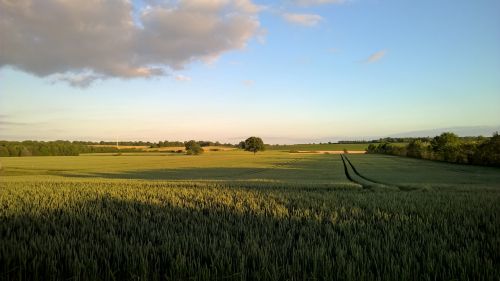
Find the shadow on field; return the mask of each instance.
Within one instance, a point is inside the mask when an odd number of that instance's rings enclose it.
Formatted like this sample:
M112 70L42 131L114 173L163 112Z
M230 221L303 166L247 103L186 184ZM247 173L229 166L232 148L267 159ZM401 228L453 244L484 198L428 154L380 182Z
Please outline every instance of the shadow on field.
M79 178L99 178L122 179L166 180L253 180L255 179L293 183L299 181L306 182L323 181L333 181L343 183L348 183L348 182L341 170L334 164L327 162L318 163L313 161L309 162L303 160L301 161L274 163L272 166L260 168L250 167L201 167L166 169L151 169L133 170L113 172L95 172L79 173L59 172L53 173L60 176Z
M346 246L336 244L347 235L343 229L332 230L333 225L309 220L280 220L267 216L241 211L220 208L182 208L163 203L158 205L146 204L135 201L124 201L105 196L96 200L84 202L71 206L69 210L59 209L42 212L37 215L25 215L3 218L0 227L2 238L0 242L0 279L5 280L63 280L67 279L86 280L221 280L302 280L305 276L328 280L341 276L350 279L360 276L359 260L353 264L356 258L350 254ZM363 276L372 276L377 273L368 271Z
M307 206L285 205L291 215L277 217L264 208L258 213L249 209L249 202L229 204L189 201L174 206L170 201L157 201L153 204L115 198L108 195L99 195L94 199L49 210L40 210L35 214L20 214L1 217L0 232L0 279L5 280L199 280L340 280L492 279L499 270L491 260L500 257L491 246L469 243L471 239L475 241L492 230L483 229L475 234L456 232L464 227L462 218L443 226L426 224L422 221L394 221L373 217L378 212L364 216L348 211L334 219L330 217L314 219Z
M114 173L100 172L95 172L83 174L75 174L61 173L58 175L69 177L87 177L92 178L96 177L118 179L141 179L174 180L183 180L222 179L245 178L253 177L254 175L265 176L272 177L273 175L288 174L292 171L296 171L296 169L283 169L278 170L270 168L239 168L216 167L212 168L189 168L167 169L155 169L139 170L123 171Z

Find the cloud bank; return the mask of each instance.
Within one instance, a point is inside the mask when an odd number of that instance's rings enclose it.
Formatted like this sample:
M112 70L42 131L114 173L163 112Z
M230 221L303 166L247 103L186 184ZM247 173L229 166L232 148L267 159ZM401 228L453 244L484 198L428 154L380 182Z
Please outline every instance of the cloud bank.
M249 0L194 0L164 1L146 0L147 6L140 8L135 8L130 0L87 0L83 1L65 0L0 0L0 68L8 66L42 77L52 77L53 80L64 81L74 86L84 87L90 85L95 79L148 77L167 75L173 71L181 69L193 61L212 61L226 51L243 48L250 39L259 33L259 22L256 16L260 8Z

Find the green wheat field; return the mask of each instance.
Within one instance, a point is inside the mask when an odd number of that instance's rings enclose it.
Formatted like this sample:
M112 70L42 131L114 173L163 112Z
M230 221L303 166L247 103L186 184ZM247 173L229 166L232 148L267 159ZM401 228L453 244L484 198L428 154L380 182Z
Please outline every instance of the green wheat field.
M290 153L276 150L256 154L235 150L211 152L198 156L168 153L103 154L57 157L1 157L0 191L0 280L312 280L500 280L500 169L460 165L383 155L354 155Z

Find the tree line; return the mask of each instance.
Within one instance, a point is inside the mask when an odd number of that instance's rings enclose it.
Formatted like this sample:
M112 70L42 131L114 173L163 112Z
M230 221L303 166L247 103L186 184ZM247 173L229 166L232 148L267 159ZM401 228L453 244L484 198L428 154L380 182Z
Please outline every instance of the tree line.
M115 145L122 146L146 146L151 148L166 147L180 147L185 146L187 151L195 142L198 147L215 146L229 146L236 147L235 145L229 144L221 144L220 142L206 141L166 141L153 142L135 141L124 141L116 142L102 141L98 142L86 141L66 141L62 140L52 141L36 141L29 140L25 141L0 141L0 157L12 157L35 156L76 156L83 153L109 153L132 152L140 151L140 149L128 148L119 148ZM99 145L110 145L108 146L97 146ZM192 151L199 151L195 149Z
M171 141L165 140L157 142L143 141L101 141L97 142L87 141L73 141L72 143L76 144L91 145L109 145L130 146L146 146L151 148L166 147L180 147L184 146L189 141ZM206 141L200 140L202 141L196 141L199 145L203 147L208 146L236 146L229 143L221 143L218 141Z
M109 153L124 152L137 151L134 149L125 149L127 150L120 149L120 150L115 147L96 147L91 145L83 144L86 142L74 141L75 142L58 140L59 141L0 141L0 157L9 157L32 156L76 156L82 153Z
M497 131L491 138L477 137L460 138L454 133L446 132L433 138L419 138L411 139L407 145L399 145L386 142L375 144L370 144L367 149L367 153L376 153L410 157L424 159L443 161L453 163L493 166L500 166L500 136Z

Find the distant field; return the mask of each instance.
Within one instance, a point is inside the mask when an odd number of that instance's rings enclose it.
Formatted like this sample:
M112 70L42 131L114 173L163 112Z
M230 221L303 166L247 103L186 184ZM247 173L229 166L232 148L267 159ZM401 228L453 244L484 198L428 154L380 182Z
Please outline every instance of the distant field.
M119 144L118 149L135 149L148 152L154 152L161 151L159 152L168 151L176 151L180 150L185 151L185 146L167 147L151 148L148 146L124 146L120 145ZM202 148L207 151L221 151L232 150L236 149L234 147L220 146L207 146ZM90 146L97 147L118 147L115 145L92 145Z
M199 156L160 152L111 154L59 157L14 157L0 158L0 279L13 280L345 280L496 280L500 275L500 169L457 165L380 155L347 155L352 167L340 155L292 153L275 151L254 154L238 150L205 153Z
M237 149L233 147L221 146L205 146L201 148L203 148L205 152L208 151L223 151L233 150ZM159 148L148 148L147 151L176 151L180 150L185 151L185 147L161 147Z
M272 150L286 150L291 151L289 150L304 151L341 151L345 149L353 151L362 151L366 150L369 144L339 144L336 143L332 144L305 144L283 145L273 145L267 146L267 149ZM403 143L399 143L399 145L406 145Z
M348 155L349 158L359 173L364 176L377 182L391 184L403 187L442 189L458 190L460 188L491 188L495 189L500 188L500 169L491 167L486 167L467 165L461 165L403 157L391 156L376 154L371 154L367 155Z
M89 146L96 147L111 147L115 148L118 147L118 149L136 149L141 150L149 148L149 146L132 146L118 145L120 146L112 145L91 145Z
M120 157L113 154L94 154L82 156L77 156L9 158L1 158L4 168L2 174L4 178L14 180L23 179L30 175L41 176L47 176L51 179L84 179L91 178L114 179L140 179L182 181L219 181L230 182L234 181L243 182L263 182L310 185L319 183L331 186L336 185L342 186L346 185L356 187L346 179L341 169L342 163L339 157L291 154L271 151L255 155L241 151L208 152L199 156L189 156L182 154L145 153L123 153Z

